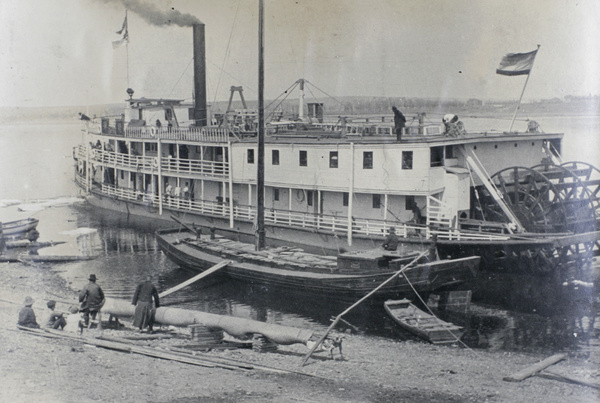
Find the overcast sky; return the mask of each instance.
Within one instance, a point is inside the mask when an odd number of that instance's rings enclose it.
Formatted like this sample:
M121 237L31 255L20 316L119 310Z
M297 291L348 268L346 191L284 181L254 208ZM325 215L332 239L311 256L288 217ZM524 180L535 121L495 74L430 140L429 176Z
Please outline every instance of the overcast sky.
M513 52L529 52L541 44L524 98L528 100L600 93L600 0L265 0L265 97L274 99L301 76L332 96L359 95L401 97L518 99L526 76L508 77L494 73L503 55ZM0 0L0 106L56 106L123 102L127 85L135 90L135 96L192 99L192 28L164 24L169 18L199 19L206 24L207 43L208 101L228 99L230 85L243 85L246 99L257 99L257 20L258 0L45 0ZM112 49L125 14L126 3L129 7L129 46ZM151 24L137 10L141 4L164 15Z

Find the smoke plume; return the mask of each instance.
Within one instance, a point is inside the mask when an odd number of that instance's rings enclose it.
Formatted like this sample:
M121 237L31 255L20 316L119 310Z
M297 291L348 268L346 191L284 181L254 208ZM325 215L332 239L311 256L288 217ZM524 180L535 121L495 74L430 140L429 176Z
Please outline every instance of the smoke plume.
M185 14L173 9L166 11L159 10L156 6L142 0L104 0L105 2L118 3L123 5L128 10L138 15L150 24L160 26L174 24L183 27L188 27L194 24L200 24L202 23L198 18L186 13Z

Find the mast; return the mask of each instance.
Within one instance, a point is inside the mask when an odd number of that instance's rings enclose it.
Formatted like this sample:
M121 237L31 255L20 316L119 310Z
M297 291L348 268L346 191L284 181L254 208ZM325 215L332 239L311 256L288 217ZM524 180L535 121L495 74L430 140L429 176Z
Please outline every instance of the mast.
M257 176L257 216L256 249L261 251L265 246L264 209L264 117L264 14L264 0L259 0L259 29L258 52L259 63L258 92L258 153Z
M527 77L525 82L517 105L512 118L509 130L510 133L512 130L512 128L516 118L517 113L520 108L520 107L526 87L529 79L535 58L534 58L532 62L528 73L527 72ZM540 46L538 43L536 52L538 51L541 45Z

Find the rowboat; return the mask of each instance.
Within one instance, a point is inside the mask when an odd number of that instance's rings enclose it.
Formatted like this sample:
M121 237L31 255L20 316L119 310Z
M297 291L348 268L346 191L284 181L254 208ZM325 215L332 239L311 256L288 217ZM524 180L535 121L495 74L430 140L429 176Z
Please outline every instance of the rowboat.
M33 218L24 219L8 222L1 223L1 229L0 233L7 239L17 240L18 239L28 239L34 241L39 237L39 233L37 233L36 228L40 220Z
M384 303L384 307L386 311L393 320L404 329L433 344L442 344L453 343L460 339L463 332L461 327L455 325L444 321L418 308L407 299L389 300Z
M440 260L421 257L412 266L407 264L420 255L414 251L388 251L381 249L347 252L334 256L325 256L309 253L299 248L287 246L271 247L256 252L254 245L221 237L195 234L190 228L177 228L156 231L157 243L167 257L182 266L201 272L225 259L232 261L221 271L224 276L247 283L266 285L270 287L311 294L330 299L355 300L365 295L406 266L404 272L375 293L374 298L395 298L414 295L415 291L422 295L465 285L475 278L480 257Z

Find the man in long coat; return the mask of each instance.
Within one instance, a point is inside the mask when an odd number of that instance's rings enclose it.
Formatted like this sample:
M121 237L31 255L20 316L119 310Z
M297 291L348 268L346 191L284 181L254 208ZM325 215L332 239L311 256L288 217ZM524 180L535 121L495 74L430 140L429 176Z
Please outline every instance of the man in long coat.
M105 302L105 297L101 287L96 284L96 275L92 273L89 277L89 282L81 291L79 295L79 301L81 305L80 309L83 314L84 324L87 328L89 324L90 315L94 321L97 315ZM100 317L98 321L102 321Z
M405 117L400 110L399 110L394 106L393 105L392 109L394 113L394 125L397 138L397 141L401 141L401 139L402 133L406 124L406 119Z
M139 284L136 289L131 303L136 306L135 311L133 325L137 327L142 331L147 326L152 333L154 323L155 309L160 306L158 291L152 282L151 276L148 276L147 279Z

